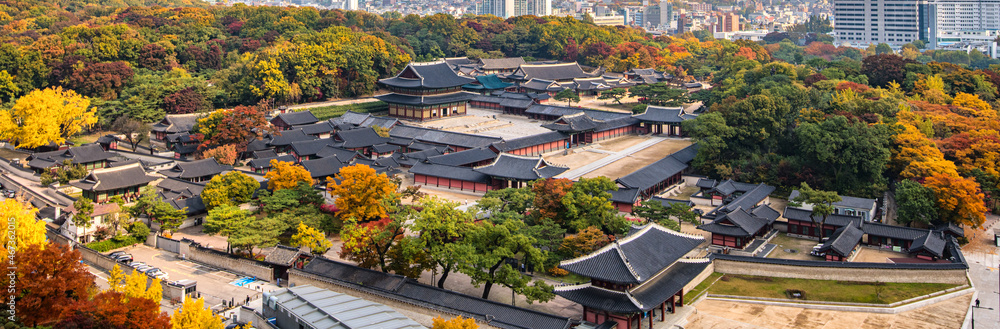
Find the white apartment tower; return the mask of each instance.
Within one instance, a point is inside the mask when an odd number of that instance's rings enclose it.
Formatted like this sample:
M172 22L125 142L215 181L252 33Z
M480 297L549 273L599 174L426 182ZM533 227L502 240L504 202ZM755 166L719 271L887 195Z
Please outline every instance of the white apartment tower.
M982 34L989 35L994 34L989 31L1000 31L1000 0L935 0L930 3L931 19L930 44L931 48L937 48L940 37L947 39L968 34L977 35Z
M344 4L345 10L358 10L359 8L359 4L358 0L344 0Z
M491 14L501 18L506 18L525 15L546 16L551 15L551 0L483 0L477 4L477 12L481 15Z
M835 34L837 43L848 43L853 46L864 47L871 44L885 43L897 47L916 40L929 41L930 10L926 1L922 0L834 0Z

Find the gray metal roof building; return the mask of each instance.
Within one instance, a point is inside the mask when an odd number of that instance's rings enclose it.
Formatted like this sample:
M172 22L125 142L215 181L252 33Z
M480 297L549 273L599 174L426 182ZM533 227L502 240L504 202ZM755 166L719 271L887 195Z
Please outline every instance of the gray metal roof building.
M269 294L265 293L264 315L268 317L274 317L277 328L286 329L311 328L316 329L427 329L425 327L387 306L356 297L308 285L304 285L280 290Z

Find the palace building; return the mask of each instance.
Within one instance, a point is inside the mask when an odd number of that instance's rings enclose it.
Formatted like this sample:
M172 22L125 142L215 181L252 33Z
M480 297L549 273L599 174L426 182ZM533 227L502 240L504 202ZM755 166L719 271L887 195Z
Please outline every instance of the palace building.
M463 91L462 86L478 80L457 75L445 61L425 63L411 63L395 77L380 80L378 84L392 92L388 94L375 96L380 100L389 104L389 115L398 118L421 121L459 115L465 115L468 102L477 94Z

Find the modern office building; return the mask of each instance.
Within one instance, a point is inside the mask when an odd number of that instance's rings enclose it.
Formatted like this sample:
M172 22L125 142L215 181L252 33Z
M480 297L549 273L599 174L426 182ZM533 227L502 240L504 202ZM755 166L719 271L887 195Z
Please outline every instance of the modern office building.
M864 47L871 44L885 43L894 46L900 46L918 40L929 40L930 11L927 2L922 0L834 0L835 34L838 43L847 43L853 46Z
M934 36L929 42L931 48L935 49L945 45L952 45L958 43L965 43L990 47L994 37L1000 29L1000 0L937 0L931 2L929 7L931 20L930 29L930 36Z
M481 2L477 3L477 13L481 15L491 14L498 17L505 18L527 15L546 16L551 15L551 0L484 0Z
M654 30L665 31L670 29L673 18L673 7L671 3L660 2L662 3L655 5L646 6L643 15L644 21L643 26Z

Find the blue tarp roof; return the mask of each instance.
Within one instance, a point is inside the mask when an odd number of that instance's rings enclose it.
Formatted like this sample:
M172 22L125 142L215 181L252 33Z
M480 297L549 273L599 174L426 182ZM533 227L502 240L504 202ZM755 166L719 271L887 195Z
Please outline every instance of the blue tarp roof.
M475 77L479 84L467 84L463 86L464 88L475 89L502 89L515 85L512 83L504 82L499 79L494 73L490 75L482 76L477 76Z

